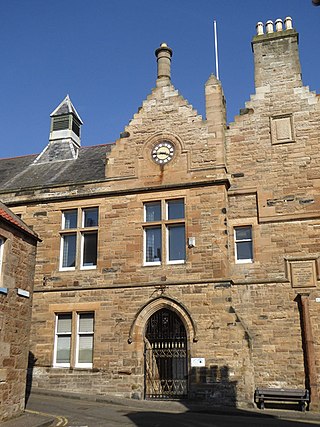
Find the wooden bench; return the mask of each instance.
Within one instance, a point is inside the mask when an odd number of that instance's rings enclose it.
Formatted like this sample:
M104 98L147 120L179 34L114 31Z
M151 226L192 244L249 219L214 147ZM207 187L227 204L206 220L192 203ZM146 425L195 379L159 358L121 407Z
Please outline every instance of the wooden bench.
M260 406L260 410L265 408L265 401L295 402L299 403L300 409L304 412L310 399L309 396L309 390L303 389L295 389L273 388L257 388L255 392L255 402Z

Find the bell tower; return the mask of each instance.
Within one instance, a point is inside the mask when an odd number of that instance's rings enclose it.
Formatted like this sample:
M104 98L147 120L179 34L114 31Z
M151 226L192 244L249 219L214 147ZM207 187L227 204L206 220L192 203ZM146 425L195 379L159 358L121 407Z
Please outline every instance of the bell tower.
M80 117L72 103L68 94L63 101L59 105L50 115L51 119L51 125L50 132L49 141L70 139L71 141L79 147L81 145L80 138L80 128L83 123Z
M34 164L41 164L45 163L77 159L79 150L81 144L80 135L80 128L83 123L80 117L72 103L68 95L50 115L51 119L49 142L45 149L41 152L34 162Z

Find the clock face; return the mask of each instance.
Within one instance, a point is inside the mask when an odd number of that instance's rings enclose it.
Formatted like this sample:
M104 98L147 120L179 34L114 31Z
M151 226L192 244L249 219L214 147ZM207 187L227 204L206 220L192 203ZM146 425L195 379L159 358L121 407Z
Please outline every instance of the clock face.
M158 164L165 164L169 162L173 157L174 153L174 146L171 142L163 141L155 146L152 151L152 159Z

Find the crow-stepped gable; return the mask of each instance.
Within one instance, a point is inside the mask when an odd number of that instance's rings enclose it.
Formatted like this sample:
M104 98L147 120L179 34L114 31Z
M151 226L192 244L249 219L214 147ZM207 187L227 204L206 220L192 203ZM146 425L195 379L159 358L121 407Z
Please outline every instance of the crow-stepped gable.
M185 399L207 401L210 405L253 406L256 388L299 389L310 391L310 409L319 409L320 348L319 283L320 199L320 98L302 83L297 34L289 17L257 24L257 32L252 41L255 71L255 90L232 123L227 124L225 99L221 82L212 74L205 84L206 114L202 118L171 83L172 50L164 42L156 50L157 70L155 86L113 144L90 147L80 146L80 118L68 97L53 111L49 144L40 155L0 160L0 198L40 236L35 272L31 349L34 356L33 387L59 389L87 393L109 394L141 399Z

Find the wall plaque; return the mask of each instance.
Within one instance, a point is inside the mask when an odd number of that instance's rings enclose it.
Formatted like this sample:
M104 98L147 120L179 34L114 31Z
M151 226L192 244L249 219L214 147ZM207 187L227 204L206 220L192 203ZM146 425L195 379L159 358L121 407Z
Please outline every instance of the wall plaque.
M290 261L291 283L293 288L302 288L315 287L317 282L316 271L316 267L315 260L303 260L299 261Z
M271 135L273 144L279 144L289 142L293 142L294 138L293 134L293 130L292 115L284 115L282 116L271 117Z

